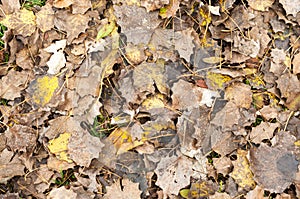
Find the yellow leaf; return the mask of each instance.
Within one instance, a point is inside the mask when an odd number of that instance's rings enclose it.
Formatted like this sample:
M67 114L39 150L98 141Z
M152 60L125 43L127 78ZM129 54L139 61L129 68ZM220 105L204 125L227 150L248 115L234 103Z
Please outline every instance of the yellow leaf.
M222 62L223 60L223 58L219 57L205 57L207 58L203 58L203 62L211 64L218 64Z
M221 89L223 88L225 83L229 82L231 79L232 78L226 75L221 74L217 73L209 72L207 74L208 85L209 83L213 88L217 89Z
M234 168L231 174L231 176L235 181L241 188L246 188L246 189L255 187L255 182L253 179L253 175L250 169L249 163L247 157L247 151L242 150L238 150L237 153L237 160L233 162Z
M294 142L294 145L298 147L300 147L300 140L298 140Z
M32 98L33 102L39 106L43 106L50 102L56 89L59 87L59 81L57 77L53 76L54 77L48 76L44 76L35 80L30 84L29 89L32 93Z
M183 190L179 190L181 191L179 192L182 197L187 199L188 198L189 190L190 189L181 189Z
M60 160L64 160L70 163L72 162L72 160L68 158L67 152L68 148L68 145L69 139L71 136L71 134L69 133L62 133L64 134L59 134L61 135L57 138L50 140L49 143L48 147L51 153L55 154Z
M131 136L129 132L124 128L117 128L110 134L108 138L111 140L117 150L117 154L120 154L132 149L143 144L143 142L141 141L133 141Z
M201 24L200 22L200 26L206 26L210 24L212 20L211 16L209 11L206 7L202 6L199 11L200 16L203 18Z
M146 99L146 100L143 101L142 106L146 108L146 110L148 110L158 108L164 108L165 106L163 100L163 96L162 94L158 94L156 95L151 97Z
M4 25L10 29L14 29L17 33L18 34L25 36L29 36L35 31L36 27L36 18L33 12L26 9L22 9L18 12L17 12L12 13L14 14L6 15L4 19L0 21L0 23Z
M116 29L116 25L114 21L110 22L109 22L102 27L99 31L96 38L96 41L98 41L103 38L107 36L111 33L112 33L113 30Z

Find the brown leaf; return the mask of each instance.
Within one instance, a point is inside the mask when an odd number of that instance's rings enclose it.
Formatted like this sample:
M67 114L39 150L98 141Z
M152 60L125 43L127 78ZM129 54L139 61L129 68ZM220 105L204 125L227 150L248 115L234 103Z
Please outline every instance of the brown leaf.
M54 12L51 5L48 3L46 3L46 5L42 7L40 11L36 14L36 19L37 27L43 32L45 32L52 29L54 26Z
M273 136L273 134L276 128L280 127L280 124L278 123L274 123L262 122L261 124L257 126L252 128L252 130L249 135L250 135L250 140L254 143L258 144L262 142L261 141L265 139L269 139L270 140Z
M180 157L176 156L166 157L161 160L157 166L156 170L155 168L155 173L157 174L158 178L156 182L156 185L163 189L165 196L167 196L173 194L177 195L181 189L190 184L190 177L194 175L195 171L193 171L193 160L181 155Z
M190 57L193 52L193 48L195 47L194 42L193 44L194 38L192 34L195 32L192 28L184 30L175 32L175 39L174 37L175 43L175 48L178 52L180 56L181 57L185 59L188 63L190 61Z
M225 99L233 102L240 108L244 108L249 109L251 105L252 101L252 94L251 87L248 85L240 83L236 83L236 84L231 85L225 89Z
M20 5L20 4L19 0L3 0L1 1L2 5L2 9L5 13L6 14L11 14L15 12L18 12L21 6Z
M139 189L139 185L138 183L134 183L127 179L123 179L125 180L122 180L122 187L121 189L121 184L119 181L114 183L112 186L110 186L106 187L107 191L108 192L104 195L103 199L109 199L113 198L124 199L140 199L140 196L141 192Z
M18 158L18 155L16 155L15 157L14 152L6 150L5 148L0 154L0 168L1 166L0 173L0 183L6 183L7 181L8 180L13 177L19 175L21 176L25 174L24 171L25 167Z
M86 28L88 28L88 23L90 19L88 15L77 14L73 14L69 11L65 10L60 10L55 13L54 25L60 30L65 31L66 31L68 44L72 42L74 39L78 37L80 33L85 32Z
M293 74L299 74L300 72L300 53L299 53L295 55L294 54L293 65Z
M153 11L159 9L165 5L169 4L169 0L141 0L141 6L145 7L147 10L147 12Z
M58 188L54 188L52 189L47 197L47 199L66 199L75 198L77 197L77 193L76 193L72 190L71 189L67 189L63 186L62 186Z
M75 1L73 0L54 0L53 5L54 7L59 8L64 8L69 6Z
M37 136L37 134L35 130L31 128L26 126L20 125L15 124L14 126L8 129L5 133L5 135L7 139L7 145L14 151L24 151L22 152L31 151L35 147Z
M274 0L248 0L249 6L254 9L256 10L263 11L267 11L269 7L271 7L274 2Z
M16 32L16 34L19 34L25 37L30 35L35 32L36 26L36 17L33 12L26 9L22 9L17 12L15 12L12 14L6 15L6 17L2 20L1 21L2 24L11 29L14 29Z
M21 90L25 88L26 87L25 83L27 82L28 78L29 75L24 71L20 72L14 70L10 70L9 73L0 80L0 96L3 98L7 99L12 100L17 97L18 97L22 96L20 94Z
M292 14L295 18L297 14L300 10L300 6L299 3L293 0L279 0L280 4L281 3L287 14Z
M293 154L285 149L281 147L270 147L262 143L258 149L252 148L250 151L251 169L254 174L254 178L258 184L266 190L273 192L280 193L284 191L292 183L296 173L298 169L298 162Z
M90 0L73 0L72 7L72 13L75 14L83 14L89 9L92 7L92 4Z
M124 5L118 6L114 5L113 7L115 11L114 13L118 19L117 23L121 26L122 32L126 35L127 39L127 42L132 42L133 44L137 44L141 43L148 44L149 41L154 30L158 25L160 22L160 20L158 20L158 13L156 12L150 12L148 13L145 8L139 7L135 5L133 6L129 6L125 4L122 4Z

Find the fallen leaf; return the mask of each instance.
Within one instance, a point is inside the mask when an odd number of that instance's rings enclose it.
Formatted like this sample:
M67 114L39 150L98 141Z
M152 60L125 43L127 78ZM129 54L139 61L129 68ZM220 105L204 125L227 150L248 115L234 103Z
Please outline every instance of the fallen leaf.
M165 5L168 4L167 6L163 7L160 8L160 10L159 14L163 19L171 17L174 17L176 13L179 8L180 2L177 0L171 0L169 3L169 0L168 1L168 3L164 3Z
M235 83L237 84L233 84L227 87L225 91L225 99L231 101L237 105L238 106L236 107L249 109L252 103L252 94L251 87L245 84L239 83Z
M269 7L271 7L274 2L274 0L249 0L248 2L250 7L256 10L261 11L267 11Z
M2 0L1 3L2 3L2 7L1 7L5 13L6 14L11 14L15 12L18 12L21 6L19 1L17 0Z
M292 14L295 18L297 14L300 10L300 5L296 2L292 0L279 0L280 4L281 3L287 14Z
M73 14L69 11L65 10L60 10L55 13L54 25L60 30L65 31L66 31L67 35L67 43L70 44L74 39L78 37L80 33L84 32L88 27L88 23L90 19L88 15L77 14Z
M25 88L27 80L28 80L29 76L29 74L24 71L20 72L14 70L10 70L7 75L0 79L0 94L1 98L10 99L8 100L13 100L16 98L21 96L21 90L23 90Z
M90 0L71 0L73 1L72 6L72 13L75 14L85 14L85 13L88 9L92 8L92 4Z
M252 190L247 193L246 198L247 199L254 199L252 198L261 199L266 199L264 192L264 189L261 187L257 185L255 188L255 189Z
M36 23L38 28L43 32L45 32L52 29L54 26L54 11L52 10L52 6L50 4L46 3L46 5L42 7L40 11L37 13L36 14Z
M48 103L50 102L54 95L56 90L59 88L59 81L57 77L53 76L41 76L43 77L39 77L31 82L29 86L28 91L31 96L31 98L32 102L38 106L44 106Z
M64 54L63 51L65 49L67 40L59 40L61 41L56 41L55 43L44 49L46 52L53 53L53 55L52 55L47 63L47 65L49 68L47 72L49 74L54 75L60 72L60 68L61 69L65 66L66 62L66 59Z
M265 139L269 139L270 140L273 136L273 132L274 134L275 129L280 127L280 124L278 123L273 123L263 122L257 126L252 128L252 130L249 135L250 135L250 140L254 143L258 144L262 142L261 141Z
M125 180L122 180L122 186L121 188L121 184L119 181L114 183L112 186L106 186L107 192L104 196L103 199L109 199L113 198L124 199L140 199L141 192L139 189L139 185L138 183L134 183L127 179L123 179Z
M232 163L234 167L232 172L230 175L240 187L246 189L246 190L254 188L256 183L255 182L253 179L253 173L251 172L249 162L247 158L247 151L239 150L237 152L237 160L232 162Z
M132 149L133 149L138 146L140 146L145 142L134 140L133 141L131 134L125 129L127 128L117 128L110 134L108 138L109 138L115 147L117 151L117 154L120 154Z
M156 185L163 189L164 195L167 196L172 194L177 195L181 189L190 184L190 177L193 176L194 172L192 168L193 166L193 161L190 159L184 156L173 156L169 157L166 157L161 160L158 164L156 169L155 170L155 174L156 172L158 179L157 177Z
M10 151L9 151L6 149L4 149L0 154L0 165L1 169L0 172L0 183L5 183L10 179L15 176L21 176L25 174L24 171L25 167L18 158L18 155L14 155L14 152Z
M47 194L47 199L65 199L76 198L77 196L77 195L73 190L69 189L67 189L63 186L62 186L58 188L53 188L50 192L48 196Z
M115 5L113 6L115 15L118 18L117 23L121 26L122 32L126 35L127 39L127 42L132 42L133 44L137 44L141 43L148 44L148 43L155 28L159 25L160 21L159 19L158 21L158 13L154 11L155 12L150 12L148 13L145 8L139 7L135 5L131 6L129 6L125 4L124 4L120 6Z
M294 54L293 65L293 74L299 74L300 72L300 53L299 53L295 55Z
M60 160L64 160L68 162L68 163L72 163L72 160L68 157L67 153L68 147L68 143L71 136L71 133L66 133L68 132L61 134L56 138L49 141L48 143L49 143L48 147L51 153L55 154Z
M175 39L174 37L175 43L175 48L178 52L180 56L181 57L185 59L188 63L190 61L190 57L193 52L194 44L193 42L194 38L192 34L194 33L194 30L192 29L188 29L184 30L175 32Z
M6 17L2 20L0 22L7 27L15 30L17 34L23 35L24 37L32 35L35 31L36 27L36 17L33 12L26 9L22 9L17 12L11 13L13 14L6 15Z
M208 87L211 89L220 89L224 88L225 84L231 80L231 76L230 78L229 76L217 73L208 72L206 77L207 79L206 84L207 82Z
M98 137L95 137L91 135L86 131L80 130L82 131L74 131L69 139L69 142L67 143L68 153L67 151L69 158L70 158L78 165L84 166L85 167L89 167L90 164L93 159L99 157L99 153L101 152L104 145L100 140Z
M59 8L63 8L68 7L75 1L73 0L54 0L53 5L54 7Z
M6 141L6 145L9 146L12 151L22 151L24 152L29 151L29 152L33 150L36 144L37 136L37 134L35 130L27 126L26 126L15 124L14 126L9 128L5 133Z
M288 187L292 184L296 173L298 169L298 162L292 152L288 151L280 146L276 147L270 147L263 143L261 143L260 147L251 149L250 151L251 169L254 175L254 178L257 183L266 190L273 192L280 193L284 191Z

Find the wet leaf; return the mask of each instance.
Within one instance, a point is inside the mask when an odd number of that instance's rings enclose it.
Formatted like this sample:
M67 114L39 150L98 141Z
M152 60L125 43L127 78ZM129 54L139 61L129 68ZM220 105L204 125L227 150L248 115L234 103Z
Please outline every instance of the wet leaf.
M17 34L23 35L24 37L32 35L33 32L35 32L36 26L36 17L33 12L26 9L22 9L17 12L15 12L12 14L6 15L6 16L2 21L1 19L0 23L6 26L11 29L13 29L15 30Z

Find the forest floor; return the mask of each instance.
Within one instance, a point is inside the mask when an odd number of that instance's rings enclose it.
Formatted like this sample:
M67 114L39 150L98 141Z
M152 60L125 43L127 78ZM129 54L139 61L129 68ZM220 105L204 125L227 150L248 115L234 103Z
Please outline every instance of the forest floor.
M300 27L300 2L292 0L86 0L1 0L0 5L1 24L0 79L0 198L22 198L85 199L89 198L122 199L156 198L165 199L227 199L300 198L300 173L298 169L300 157Z

